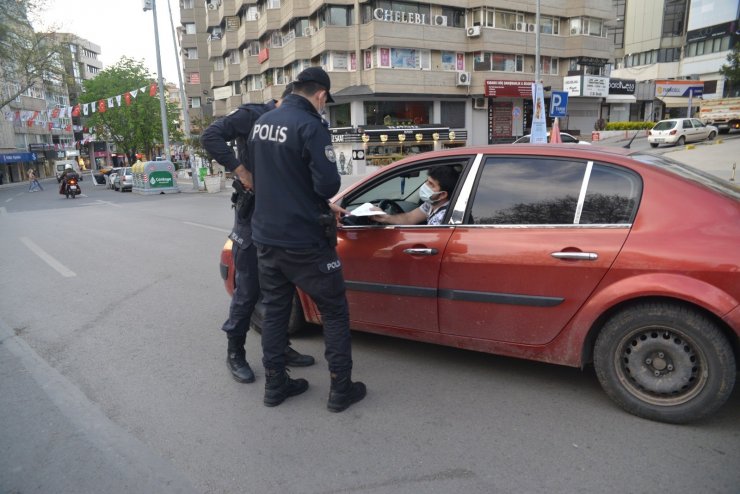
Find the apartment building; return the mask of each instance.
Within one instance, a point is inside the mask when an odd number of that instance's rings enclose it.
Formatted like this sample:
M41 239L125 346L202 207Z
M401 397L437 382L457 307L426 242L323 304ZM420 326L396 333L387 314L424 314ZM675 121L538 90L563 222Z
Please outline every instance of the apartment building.
M625 15L620 20L623 24L623 44L615 46L615 68L612 72L613 77L636 81L635 97L629 110L631 120L656 120L686 115L689 103L689 92L692 96L692 103L696 108L700 98L710 99L732 96L719 70L735 43L740 42L738 19L740 15L740 0L652 0L648 2L640 0L618 0Z
M187 94L192 106L202 106L205 93L214 116L224 115L244 102L262 102L279 96L288 82L307 66L321 65L332 77L332 93L336 101L327 111L339 157L356 160L364 155L370 164L381 164L404 154L454 146L509 141L528 132L532 110L530 85L535 77L536 0L470 0L454 1L337 0L181 0L181 38ZM616 19L612 0L541 0L540 39L540 80L551 90L562 90L565 77L605 79L609 74L613 41L609 35L610 23ZM569 100L569 117L563 125L575 131L590 133L603 108L603 98L580 92Z

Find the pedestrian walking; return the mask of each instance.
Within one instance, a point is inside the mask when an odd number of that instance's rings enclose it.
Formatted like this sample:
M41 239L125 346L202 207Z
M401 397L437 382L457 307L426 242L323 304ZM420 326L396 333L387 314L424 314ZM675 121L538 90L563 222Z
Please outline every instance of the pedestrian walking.
M234 180L243 186L231 197L235 207L234 224L229 237L232 241L232 255L235 271L235 286L229 310L228 318L221 327L227 337L227 366L233 378L238 382L247 383L254 382L255 376L246 359L245 343L252 315L260 294L260 287L258 278L256 249L251 238L251 220L253 204L249 198L253 187L251 175L245 166L247 162L247 139L257 118L263 114L275 108L279 103L274 101L266 104L245 104L225 117L211 124L202 134L201 141L205 149L220 163L235 175ZM282 350L289 365L295 367L314 365L315 360L312 356L304 355L294 350L287 341ZM238 158L227 143L235 139L237 143Z
M336 253L336 216L328 201L339 189L341 184L330 134L321 116L326 104L333 101L330 92L330 77L321 67L310 67L299 74L294 82L293 93L285 97L280 107L261 116L253 128L248 165L253 167L256 199L252 223L253 239L257 247L260 282L265 310L262 332L263 359L266 375L264 402L265 406L277 406L287 398L305 392L309 385L305 379L291 379L287 373L283 349L287 341L289 316L296 286L308 294L316 304L321 314L325 341L325 353L331 377L331 385L327 407L331 412L340 412L366 396L366 387L362 382L351 382L352 362L348 307L341 262Z
M29 169L28 173L29 181L29 192L34 192L38 190L43 191L43 188L39 182L36 173L34 169Z

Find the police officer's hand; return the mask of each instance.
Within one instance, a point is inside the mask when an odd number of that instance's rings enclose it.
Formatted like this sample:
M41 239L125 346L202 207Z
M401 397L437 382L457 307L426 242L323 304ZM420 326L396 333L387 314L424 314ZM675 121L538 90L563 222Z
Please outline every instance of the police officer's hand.
M332 203L329 203L329 206L332 211L335 215L338 223L341 219L342 215L346 215L350 213L345 209L336 204Z
M253 190L253 185L252 174L244 166L240 164L235 170L236 175L241 182L244 187L249 190Z

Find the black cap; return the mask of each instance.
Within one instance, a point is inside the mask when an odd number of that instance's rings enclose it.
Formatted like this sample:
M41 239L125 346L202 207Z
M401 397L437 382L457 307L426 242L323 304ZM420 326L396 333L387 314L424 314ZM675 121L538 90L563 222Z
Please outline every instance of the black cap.
M334 100L330 93L331 83L329 76L321 67L314 66L306 69L299 73L295 82L301 83L308 82L315 82L327 90L327 103L334 103Z

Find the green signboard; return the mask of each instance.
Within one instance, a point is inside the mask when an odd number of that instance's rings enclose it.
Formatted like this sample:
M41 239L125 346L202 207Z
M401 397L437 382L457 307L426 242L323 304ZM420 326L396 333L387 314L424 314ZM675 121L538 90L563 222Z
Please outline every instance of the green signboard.
M149 179L149 184L151 188L170 187L174 187L173 178L171 173L167 171L155 171L150 174Z

